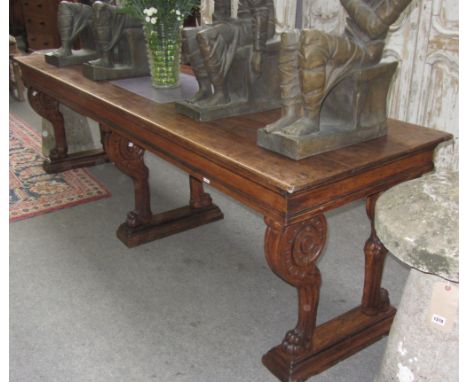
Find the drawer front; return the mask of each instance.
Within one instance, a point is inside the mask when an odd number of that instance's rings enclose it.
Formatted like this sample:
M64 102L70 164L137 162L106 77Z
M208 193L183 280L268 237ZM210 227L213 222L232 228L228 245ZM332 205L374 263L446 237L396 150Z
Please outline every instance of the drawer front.
M49 34L42 34L30 33L28 30L28 45L30 49L35 50L50 49L59 47L60 45L59 39Z
M29 17L34 17L38 16L54 18L56 21L57 17L58 1L52 0L53 1L41 0L22 0L21 4L23 12L25 19Z
M59 0L22 0L21 2L27 35L28 44L29 48L35 50L56 48L60 46L60 40L58 32L57 21L58 4Z

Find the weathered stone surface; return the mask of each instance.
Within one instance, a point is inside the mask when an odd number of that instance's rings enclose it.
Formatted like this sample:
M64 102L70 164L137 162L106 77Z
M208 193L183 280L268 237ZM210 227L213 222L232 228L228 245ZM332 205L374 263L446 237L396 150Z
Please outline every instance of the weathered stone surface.
M434 284L442 281L439 277L422 273L416 270L412 269L408 278L398 310L390 332L383 361L375 382L389 382L393 381L404 382L431 381L458 381L459 360L458 353L459 342L458 331L459 327L458 312L456 312L452 327L449 331L443 331L436 325L428 323L428 316ZM458 288L457 284L446 282L452 288Z
M458 215L459 211L458 196L458 172L437 172L399 185L385 192L378 200L376 205L375 222L376 231L381 241L392 254L407 264L423 272L434 274L451 281L458 282L459 278L459 243L458 234L459 228Z
M100 147L100 144L95 142L91 129L88 122L87 118L83 116L64 105L60 104L59 109L64 118L65 130L67 141L69 154L77 152L95 149ZM42 123L42 151L44 155L48 157L51 149L55 148L55 139L52 124L43 118Z

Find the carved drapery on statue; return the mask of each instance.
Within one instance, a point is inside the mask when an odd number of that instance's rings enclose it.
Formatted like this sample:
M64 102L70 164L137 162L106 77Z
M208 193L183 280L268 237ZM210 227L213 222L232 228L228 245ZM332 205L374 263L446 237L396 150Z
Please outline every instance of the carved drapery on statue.
M68 1L61 1L58 7L58 15L57 20L61 43L61 47L55 51L44 54L46 62L59 67L81 64L98 57L98 53L95 44L92 23L92 7L86 4L75 3ZM73 44L79 38L81 49L77 50L72 50Z
M396 67L396 63L380 63L387 33L390 26L412 0L390 0L386 1L366 0L340 0L348 15L346 27L342 36L336 36L315 30L289 31L282 34L279 71L281 79L282 118L258 131L257 143L261 146L294 159L301 159L315 154L386 135L386 99L390 83Z
M93 10L93 23L95 30L97 44L100 57L96 60L88 62L83 65L83 72L84 76L93 80L110 80L122 78L141 76L149 74L149 69L143 32L142 22L127 14L117 12L118 6L102 1L95 1L92 6Z
M64 1L59 4L58 23L62 46L57 50L45 55L46 62L58 66L63 66L83 64L83 74L93 80L109 80L121 78L148 75L149 69L141 22L129 15L117 12L118 0L93 1L92 6ZM78 50L72 50L72 46L78 38L82 49Z
M275 39L275 13L273 0L240 0L238 6L237 18L231 18L231 0L219 0L214 3L213 23L199 28L184 28L183 33L183 48L199 84L199 91L193 99L177 104L177 111L199 120L209 120L276 108L279 104L279 84L277 80L277 61L278 43Z
M295 27L296 23L298 7L301 8L301 1L281 0L274 0L275 8L275 25L276 33L281 33L284 31ZM200 9L201 25L211 24L213 21L214 0L200 0ZM237 15L238 4L239 0L231 0L231 16Z

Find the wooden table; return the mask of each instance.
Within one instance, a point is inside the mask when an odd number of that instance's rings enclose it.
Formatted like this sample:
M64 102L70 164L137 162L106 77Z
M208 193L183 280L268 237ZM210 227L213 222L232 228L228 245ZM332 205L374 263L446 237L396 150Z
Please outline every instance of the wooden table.
M389 119L389 136L299 161L291 160L256 146L256 130L278 118L279 111L263 113L205 123L196 122L175 113L174 104L158 104L107 82L97 83L83 78L79 67L61 69L46 64L41 56L17 57L22 70L30 103L39 114L53 123L57 146L45 164L46 170L53 172L102 162L104 154L88 153L68 155L62 117L57 107L60 102L100 123L105 151L120 169L133 179L135 187L135 208L118 230L118 237L129 247L222 218L222 214L203 189L204 182L264 215L266 226L264 245L266 259L273 272L298 290L298 320L295 328L287 332L281 343L262 356L264 365L282 381L302 381L369 345L388 333L396 310L390 304L388 294L381 286L382 272L387 251L377 237L373 225L375 203L379 193L398 183L417 177L433 169L433 151L440 142L450 139L449 134ZM321 277L316 261L322 253L327 235L327 224L324 212L365 197L367 213L372 223L372 230L365 246L365 278L361 303L356 308L316 327ZM188 172L191 195L189 205L169 212L153 215L151 211L148 182L148 170L143 161L145 149Z

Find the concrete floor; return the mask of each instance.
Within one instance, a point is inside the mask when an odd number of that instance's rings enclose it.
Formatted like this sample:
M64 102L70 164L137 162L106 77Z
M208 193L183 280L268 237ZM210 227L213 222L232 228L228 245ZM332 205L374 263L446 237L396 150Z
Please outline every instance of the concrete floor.
M10 382L90 382L130 381L135 382L219 382L272 381L276 380L261 363L261 355L280 342L286 331L296 323L296 292L270 271L263 256L263 238L265 227L262 217L213 189L207 189L225 214L224 220L129 250L115 237L116 228L134 206L132 182L110 163L92 168L92 173L112 191L112 197L10 224ZM360 302L364 260L362 249L370 230L363 203L358 202L328 213L329 237L326 252L319 261L323 281L318 319L320 323L355 306ZM188 177L179 170L147 153L146 162L151 172L153 210L160 211L185 204L188 199ZM378 371L386 343L384 339L309 380L319 382L371 382ZM389 291L393 304L397 306L409 269L388 256L383 284ZM10 100L10 110L39 130L42 121L26 104Z

